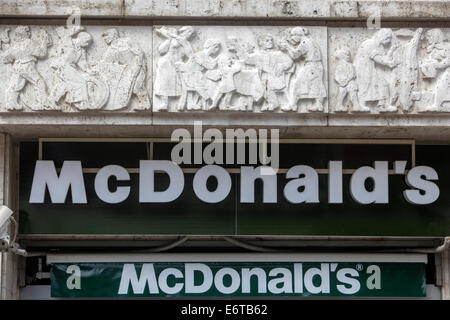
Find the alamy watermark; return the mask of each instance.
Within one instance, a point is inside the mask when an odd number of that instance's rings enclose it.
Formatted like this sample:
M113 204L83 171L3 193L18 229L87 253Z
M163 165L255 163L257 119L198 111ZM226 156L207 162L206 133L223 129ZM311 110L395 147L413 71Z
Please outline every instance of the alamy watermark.
M208 128L203 133L203 126L201 121L194 121L193 136L189 130L182 128L175 129L172 133L171 138L171 142L179 142L172 149L171 156L171 160L178 164L216 164L220 165L224 164L231 165L253 164L254 165L261 164L261 174L267 175L276 174L279 168L279 129L259 129L249 128L245 130L241 128L235 129L226 129L222 131L216 128ZM208 143L205 147L202 144Z
M368 17L366 21L366 25L368 29L381 29L381 17L382 11L380 6L376 4L374 4L368 8L371 13Z

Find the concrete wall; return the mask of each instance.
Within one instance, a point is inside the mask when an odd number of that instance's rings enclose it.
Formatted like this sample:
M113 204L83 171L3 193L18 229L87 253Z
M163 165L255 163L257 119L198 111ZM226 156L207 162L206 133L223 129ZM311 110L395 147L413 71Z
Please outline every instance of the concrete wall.
M198 17L214 19L223 18L257 18L284 19L288 18L317 19L365 19L373 14L380 6L383 19L395 20L438 19L446 20L450 15L450 9L446 0L415 1L399 0L366 1L328 0L200 0L104 0L96 1L92 0L84 1L75 0L57 1L33 0L2 0L0 4L0 11L4 17L52 17L65 16L72 13L72 8L79 7L83 16L110 18L155 18L160 19L174 17L186 19L187 18Z

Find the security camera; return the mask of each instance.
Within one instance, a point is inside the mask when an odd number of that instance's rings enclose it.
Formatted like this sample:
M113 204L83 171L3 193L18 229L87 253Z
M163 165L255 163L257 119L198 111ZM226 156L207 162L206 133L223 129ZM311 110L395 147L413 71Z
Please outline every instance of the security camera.
M10 237L7 235L8 236L0 237L0 251L7 251L10 247Z
M8 232L8 228L11 217L13 213L12 210L5 206L0 206L0 247L1 251L7 250L10 246L10 238Z
M27 256L28 254L25 250L20 248L19 244L15 242L15 238L17 235L17 223L12 216L13 213L12 210L5 206L0 206L0 252L7 251L15 254L23 256ZM15 224L16 230L12 241L11 239L8 231L10 222L12 222Z

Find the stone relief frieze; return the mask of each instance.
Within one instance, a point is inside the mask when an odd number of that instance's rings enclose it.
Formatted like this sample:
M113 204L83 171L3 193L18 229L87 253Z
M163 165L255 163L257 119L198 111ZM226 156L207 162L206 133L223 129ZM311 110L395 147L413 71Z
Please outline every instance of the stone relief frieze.
M294 112L303 113L327 111L327 35L325 27L256 27L184 26L180 27L164 26L154 28L154 72L153 111L186 112L184 111L209 112L231 111L238 112Z
M0 78L0 88L4 88L0 98L2 111L64 111L71 112L96 110L101 111L112 111L116 110L129 111L150 110L152 37L151 26L146 34L139 28L132 27L120 28L109 28L93 26L86 27L80 26L66 27L12 26L0 28L0 71L7 76Z
M140 112L144 111L217 114L231 112L243 113L316 114L334 113L343 115L352 114L369 115L450 113L450 29L394 28L373 29L351 28L252 26L182 26L130 27L84 26L76 27L54 26L0 26L0 95L0 112Z
M371 30L356 28L329 28L330 76L334 81L330 82L330 112L390 114L398 113L405 114L414 114L428 112L450 112L450 47L448 41L448 30L436 29L393 29L385 28L377 30Z

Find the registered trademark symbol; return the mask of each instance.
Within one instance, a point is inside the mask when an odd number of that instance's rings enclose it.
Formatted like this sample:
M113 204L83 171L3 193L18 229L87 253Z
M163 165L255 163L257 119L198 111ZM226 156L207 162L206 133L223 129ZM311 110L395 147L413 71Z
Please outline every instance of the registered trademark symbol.
M357 264L356 267L357 270L359 271L363 270L363 265L361 264Z

